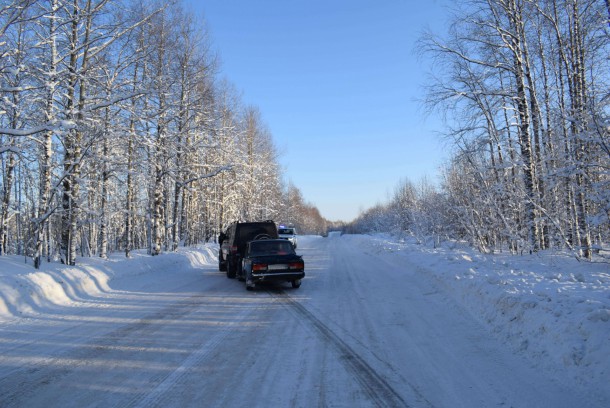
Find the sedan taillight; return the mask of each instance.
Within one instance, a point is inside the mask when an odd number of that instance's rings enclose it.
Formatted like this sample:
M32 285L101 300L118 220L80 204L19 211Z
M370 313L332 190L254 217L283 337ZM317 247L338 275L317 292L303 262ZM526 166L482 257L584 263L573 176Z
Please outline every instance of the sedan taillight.
M289 269L296 269L294 270L300 269L304 269L304 263L302 262L292 262L290 263L289 264Z
M266 271L268 267L267 264L253 264L252 267L252 271Z

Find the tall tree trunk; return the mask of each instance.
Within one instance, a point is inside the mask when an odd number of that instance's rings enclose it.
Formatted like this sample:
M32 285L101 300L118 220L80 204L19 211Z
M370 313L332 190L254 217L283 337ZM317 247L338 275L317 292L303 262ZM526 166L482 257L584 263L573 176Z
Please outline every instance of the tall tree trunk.
M50 208L52 159L53 154L52 131L48 130L43 133L43 138L42 149L40 160L40 184L38 202L38 215L35 221L35 243L34 266L37 270L40 268L44 249L45 237L45 226L48 226L48 220ZM56 71L58 57L57 55L56 32L57 29L54 15L58 8L58 0L53 0L51 14L52 18L48 18L49 30L49 66L48 71L51 75L46 82L45 121L49 124L55 117L55 110L54 103L56 86L57 82ZM47 245L47 256L50 257L50 245ZM47 234L47 238L50 242L50 234Z
M581 239L582 254L587 258L591 259L592 237L587 219L588 211L588 203L586 198L590 179L588 166L582 165L588 161L587 152L587 146L583 139L587 121L586 116L586 107L587 103L586 88L587 90L584 57L584 47L582 43L582 36L578 4L578 0L572 0L572 22L570 32L572 55L572 73L573 93L571 98L573 118L571 127L575 146L575 162L578 170L576 175L577 193L576 201L578 214L578 227Z
M183 188L182 191L181 204L179 228L178 232L180 241L183 242L183 245L189 245L190 241L188 233L188 224L189 216L188 218L189 208L189 196L186 189Z
M105 113L105 124L106 124L103 138L102 157L102 187L101 192L100 215L100 258L107 259L108 239L107 213L108 189L108 185L110 177L110 172L108 168L108 155L109 151L108 146L109 117L107 107Z
M87 0L85 7L85 30L82 43L78 42L80 38L79 31L82 20L80 16L80 9L78 0L74 0L72 9L73 15L71 40L70 63L69 68L70 76L67 107L69 116L77 123L76 128L71 130L67 136L64 169L67 175L63 183L64 189L63 199L64 221L62 241L64 249L65 263L69 265L75 265L78 242L79 200L80 189L79 180L81 167L83 132L80 128L83 124L83 115L86 99L88 62L90 45L89 41L92 21L91 6L91 1ZM80 70L78 54L82 51ZM76 93L78 85L78 101Z
M535 180L535 165L532 151L531 134L530 136L531 115L526 93L526 82L522 36L524 23L522 13L520 8L518 8L515 0L509 0L507 10L509 19L513 28L512 45L511 49L513 53L514 73L517 90L516 100L519 120L519 137L521 158L523 162L524 182L526 193L525 203L527 224L528 224L528 241L532 249L535 251L539 249L539 232L537 226L535 204L537 200Z
M8 159L6 166L4 181L4 185L2 201L2 205L0 219L0 256L7 254L8 236L8 226L10 207L10 203L14 173L16 164L15 155L13 152L8 152ZM14 145L14 139L11 139L10 145Z
M180 205L180 200L182 195L182 191L184 187L184 179L183 172L185 171L182 156L182 126L179 126L177 140L176 165L176 179L174 183L174 198L171 221L171 250L176 251L178 247L180 238L179 237L179 225L182 217L178 215L182 209ZM178 120L182 122L182 118Z
M125 216L125 256L129 259L133 244L132 239L133 199L134 195L133 176L133 139L135 132L135 123L134 114L132 111L130 122L130 128L128 136L127 157L127 172Z
M529 55L528 45L526 41L525 28L521 25L520 35L522 39L523 57L530 106L531 120L531 132L533 137L530 139L533 145L532 152L533 167L535 176L534 183L534 187L535 201L537 206L544 207L544 179L543 175L546 174L543 157L542 138L542 115L537 93L536 84L532 76L531 59ZM538 242L536 247L545 249L544 222L539 220L539 211L535 209L537 236Z
M15 152L12 150L15 146L15 137L10 137L8 144L7 160L4 166L5 171L3 179L3 191L0 215L0 256L7 254L8 238L8 226L10 214L11 197L13 180L16 165ZM11 96L13 107L14 107L10 113L11 129L18 129L19 125L19 97L17 92L12 92ZM18 84L18 76L15 80L15 84Z
M16 144L14 137L9 136L7 158L6 163L4 167L5 171L3 179L4 184L0 215L0 256L7 254L8 238L9 232L8 232L13 179L15 171L16 163L15 152L11 149L14 149ZM12 129L18 129L20 125L20 117L19 110L21 107L19 92L14 91L9 93L11 94L11 108L6 112L10 117L10 124ZM11 85L14 89L18 89L20 80L18 71ZM14 63L17 65L21 63L21 57Z
M160 255L163 241L164 196L163 173L163 166L161 162L163 161L163 155L160 137L157 141L157 145L155 148L155 153L153 159L155 161L154 170L153 190L152 239L151 255Z
M166 156L166 133L168 132L166 120L166 112L167 106L165 85L161 79L166 75L165 68L167 52L166 48L167 44L166 21L162 20L157 33L159 42L156 51L156 65L154 69L154 73L158 79L157 89L155 89L157 99L156 132L154 135L154 153L153 158L154 162L152 194L153 194L152 219L151 255L160 255L166 231L164 227L168 224L164 223L167 209L165 205L165 198L164 171L167 164L165 162Z

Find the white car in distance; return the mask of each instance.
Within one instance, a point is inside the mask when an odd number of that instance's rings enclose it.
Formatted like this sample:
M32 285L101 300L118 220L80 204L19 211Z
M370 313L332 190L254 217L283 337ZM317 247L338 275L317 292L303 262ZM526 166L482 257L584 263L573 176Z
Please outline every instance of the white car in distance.
M280 225L278 228L278 234L280 239L285 239L291 242L292 245L296 250L297 246L297 236L296 229L293 227L287 227Z

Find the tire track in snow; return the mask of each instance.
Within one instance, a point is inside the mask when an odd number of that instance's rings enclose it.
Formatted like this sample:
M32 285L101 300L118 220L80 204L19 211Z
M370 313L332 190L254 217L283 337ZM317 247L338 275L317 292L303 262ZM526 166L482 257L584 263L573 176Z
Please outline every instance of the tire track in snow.
M394 388L343 340L313 314L298 302L293 299L283 291L278 292L268 292L273 296L282 300L287 307L296 312L313 326L323 338L339 352L342 361L353 374L366 393L377 407L403 407L408 408L410 406Z
M201 365L210 355L216 351L217 346L221 344L226 337L233 333L232 328L238 326L250 316L256 308L242 308L238 314L232 316L232 320L228 322L223 330L219 331L207 340L201 344L199 348L190 354L181 364L178 368L159 380L155 387L151 390L147 390L145 394L141 394L132 400L127 406L137 408L146 408L158 406L166 406L171 405L171 401L165 402L163 400L174 385L180 382L185 376L192 375L190 371L192 368Z

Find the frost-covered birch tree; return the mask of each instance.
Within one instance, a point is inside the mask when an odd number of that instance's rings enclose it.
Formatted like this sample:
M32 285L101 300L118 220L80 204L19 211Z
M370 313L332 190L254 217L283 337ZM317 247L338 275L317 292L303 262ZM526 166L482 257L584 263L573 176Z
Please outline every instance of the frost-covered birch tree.
M272 138L255 106L245 108L229 84L218 80L216 59L210 49L204 23L182 9L179 2L142 2L135 0L49 0L4 2L0 8L0 147L2 191L0 195L0 254L22 252L34 259L34 267L39 267L44 257L74 265L77 255L106 257L110 251L123 250L127 257L134 248L147 248L151 254L211 239L230 222L239 219L276 217L285 203L280 166Z
M444 113L448 119L448 135L456 148L456 156L444 182L456 205L455 214L473 241L482 248L509 246L513 250L536 250L553 246L566 246L586 257L608 237L608 183L607 124L608 64L607 7L601 2L589 0L476 0L461 3L450 31L444 39L430 34L422 39L422 49L437 60L438 71L428 93L427 105ZM464 188L473 198L467 201L458 199Z

